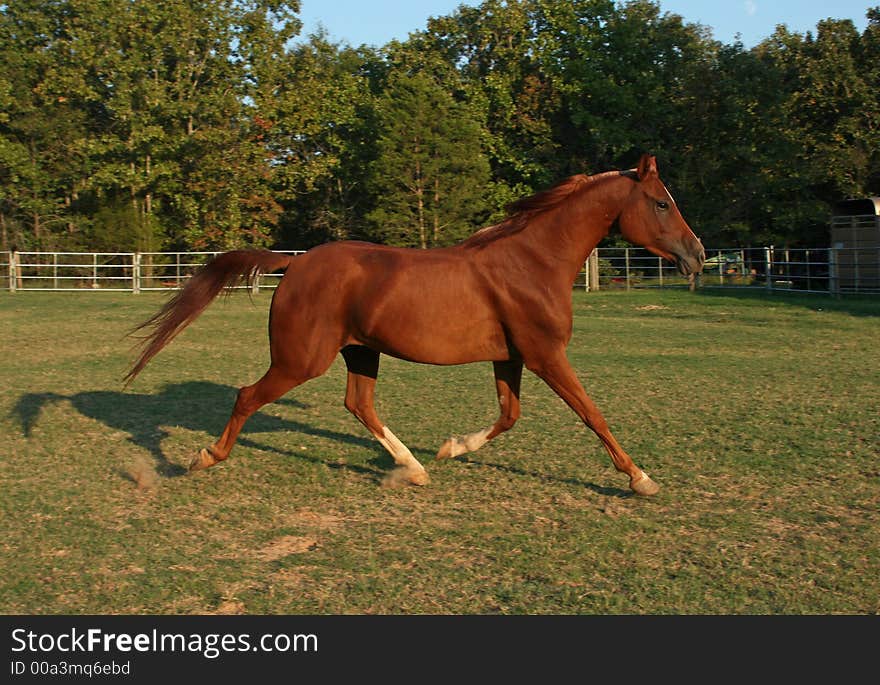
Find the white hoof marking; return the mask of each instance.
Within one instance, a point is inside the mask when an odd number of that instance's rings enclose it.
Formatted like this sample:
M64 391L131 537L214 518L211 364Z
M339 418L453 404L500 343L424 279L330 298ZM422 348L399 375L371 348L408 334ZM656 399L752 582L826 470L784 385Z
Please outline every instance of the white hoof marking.
M415 458L410 451L393 433L387 426L383 426L384 437L376 436L379 441L393 457L396 463L405 468L424 473L427 475L425 469Z
M491 427L474 433L469 434L460 438L458 437L452 437L449 439L450 443L450 457L454 457L480 449L488 440L488 436L491 432Z

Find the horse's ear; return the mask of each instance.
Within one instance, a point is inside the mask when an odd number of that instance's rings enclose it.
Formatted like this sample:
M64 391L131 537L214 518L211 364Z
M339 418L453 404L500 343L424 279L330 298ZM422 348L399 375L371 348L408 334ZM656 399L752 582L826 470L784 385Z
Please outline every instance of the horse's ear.
M658 174L656 159L654 156L647 154L643 154L639 162L637 170L638 177L640 181L644 179L651 174L656 175Z

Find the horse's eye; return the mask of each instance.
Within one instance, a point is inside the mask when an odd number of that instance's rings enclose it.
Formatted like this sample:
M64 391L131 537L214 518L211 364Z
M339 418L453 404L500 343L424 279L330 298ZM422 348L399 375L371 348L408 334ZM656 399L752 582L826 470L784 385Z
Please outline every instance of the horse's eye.
M669 208L669 204L667 202L663 201L657 201L656 205L657 205L658 209L662 210L666 210Z

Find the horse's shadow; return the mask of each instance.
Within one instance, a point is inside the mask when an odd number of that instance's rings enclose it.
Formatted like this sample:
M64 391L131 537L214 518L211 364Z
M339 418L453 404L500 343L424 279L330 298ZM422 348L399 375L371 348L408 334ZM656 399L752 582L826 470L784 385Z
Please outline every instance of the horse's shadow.
M186 473L187 469L168 458L162 448L162 442L170 435L168 427L180 427L188 430L218 435L228 419L236 398L237 389L210 382L186 382L166 385L158 394L138 394L129 392L87 391L68 396L55 393L31 393L21 396L14 409L25 436L29 438L44 407L50 402L67 401L81 414L127 434L130 441L149 452L155 460L157 473L165 477L176 477ZM394 462L375 440L346 433L315 427L305 423L258 412L249 418L238 440L238 444L281 454L324 463L332 468L342 468L342 463L320 460L305 453L263 444L251 436L262 433L278 432L301 433L363 447L373 453L368 462L373 468L349 464L345 468L378 476ZM309 406L296 400L283 398L274 403L300 408Z
M55 393L29 393L20 397L13 410L21 425L24 435L29 438L44 407L51 402L67 401L82 415L96 420L113 429L127 433L131 442L150 453L155 461L157 474L167 478L184 475L188 470L166 456L161 443L170 436L169 426L217 436L228 419L237 394L237 388L204 381L192 381L167 385L157 394L138 394L129 392L97 391L80 392L69 396ZM375 439L317 427L302 422L258 412L248 419L238 440L240 445L319 463L337 469L343 468L365 474L379 481L395 463ZM262 443L252 436L258 434L276 432L299 433L362 447L372 454L363 465L322 459L300 450L290 450ZM470 455L464 460L469 463L522 476L577 485L608 496L629 496L629 492L570 477L562 478L506 465L483 461ZM309 408L304 403L283 397L274 403L299 408ZM435 452L422 448L412 448L413 452L422 460L432 458Z
M511 465L502 464L474 459L469 454L458 458L465 463L473 464L503 472L542 481L548 481L573 485L589 489L601 495L612 497L628 498L636 496L633 492L614 487L609 487L586 481L573 477L560 477Z

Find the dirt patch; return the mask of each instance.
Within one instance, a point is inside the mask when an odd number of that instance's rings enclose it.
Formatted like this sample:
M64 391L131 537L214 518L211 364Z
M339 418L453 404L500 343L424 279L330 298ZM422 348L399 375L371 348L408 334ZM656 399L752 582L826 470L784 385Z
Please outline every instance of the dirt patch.
M285 524L288 526L314 530L331 531L340 527L343 521L342 516L332 512L315 512L306 508L304 508L285 516Z
M263 561L274 561L295 554L300 554L311 551L319 547L319 543L316 538L309 536L300 536L288 535L276 539L256 553L255 557Z
M306 585L308 576L301 570L297 568L291 569L283 569L271 575L272 584L279 584L298 587Z
M246 608L243 602L235 600L230 601L224 601L219 604L214 613L221 615L240 615L246 613Z

